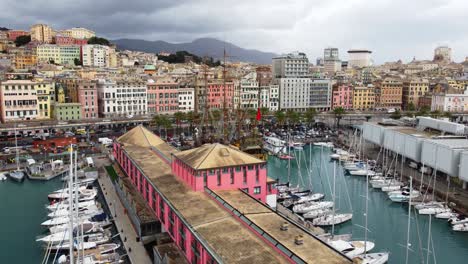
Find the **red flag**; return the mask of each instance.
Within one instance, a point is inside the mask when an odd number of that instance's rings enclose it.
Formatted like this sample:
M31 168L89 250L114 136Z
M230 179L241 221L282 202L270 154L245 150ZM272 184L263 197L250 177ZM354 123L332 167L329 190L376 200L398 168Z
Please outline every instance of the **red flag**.
M258 108L256 118L257 121L260 121L261 119L261 113L260 108Z

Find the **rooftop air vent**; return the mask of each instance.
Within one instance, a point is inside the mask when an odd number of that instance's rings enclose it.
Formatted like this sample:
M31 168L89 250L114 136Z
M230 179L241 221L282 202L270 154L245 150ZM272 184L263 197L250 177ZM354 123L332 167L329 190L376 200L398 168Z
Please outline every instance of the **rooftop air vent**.
M288 222L284 222L284 224L283 222L280 228L282 231L287 231L288 230L288 226L289 226Z
M304 239L303 235L299 235L295 237L295 244L298 245L302 245L304 243Z
M229 150L227 148L223 148L219 151L221 152L221 156L226 157L230 156Z

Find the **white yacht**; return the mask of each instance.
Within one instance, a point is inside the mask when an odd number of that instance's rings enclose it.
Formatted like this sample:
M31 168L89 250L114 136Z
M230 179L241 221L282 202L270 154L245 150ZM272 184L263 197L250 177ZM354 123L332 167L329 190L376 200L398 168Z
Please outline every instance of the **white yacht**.
M372 242L367 241L348 241L339 240L335 241L330 241L329 244L337 250L344 254L349 258L353 258L360 255L372 250L375 246L376 245Z

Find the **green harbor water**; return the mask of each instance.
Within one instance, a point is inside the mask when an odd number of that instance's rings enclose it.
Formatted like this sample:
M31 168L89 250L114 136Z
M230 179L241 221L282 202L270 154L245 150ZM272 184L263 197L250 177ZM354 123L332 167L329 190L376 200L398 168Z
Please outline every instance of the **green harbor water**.
M413 209L411 217L409 259L407 263L415 264L419 263L444 263L456 264L468 263L468 233L453 232L449 224L444 220L432 218L431 232L433 237L430 247L429 261L427 262L427 248L429 229L429 216L418 215ZM376 244L373 252L380 252L385 251L390 252L389 263L395 264L406 263L406 249L408 217L408 205L391 202L383 192L369 187L368 214L368 239ZM311 152L309 146L302 151L295 151L296 159L291 161L290 182L294 185L298 184L306 189L312 188L315 192L326 193L326 200L332 200L334 162L330 160L331 150L327 148L313 147ZM335 234L352 234L353 240L364 240L365 234L365 211L366 177L345 175L342 167L336 162L336 205L338 213L353 213L353 220L335 227ZM278 179L282 182L288 182L288 161L280 160L275 157L269 157L268 164L269 177ZM322 158L322 168L320 171L320 162ZM311 174L308 173L312 167ZM331 232L331 228L326 230Z
M63 182L59 178L48 181L31 181L26 179L21 183L14 182L9 179L5 181L0 181L0 210L1 214L0 219L0 263L13 263L24 264L41 263L44 253L40 243L36 242L36 237L43 234L47 230L39 224L47 219L47 210L45 206L48 202L47 195L54 190L62 188Z

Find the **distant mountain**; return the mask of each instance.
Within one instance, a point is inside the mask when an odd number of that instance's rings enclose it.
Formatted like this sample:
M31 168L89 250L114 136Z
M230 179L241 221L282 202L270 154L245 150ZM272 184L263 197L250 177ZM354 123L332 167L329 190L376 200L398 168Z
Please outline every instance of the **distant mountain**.
M222 60L223 56L223 49L225 48L230 61L237 61L250 62L262 64L271 64L273 57L278 56L277 54L242 48L230 43L211 38L200 38L188 43L170 43L163 41L149 41L137 39L119 39L111 41L117 45L117 48L138 51L150 52L154 53L165 52L175 53L177 51L187 51L201 57L207 56Z

